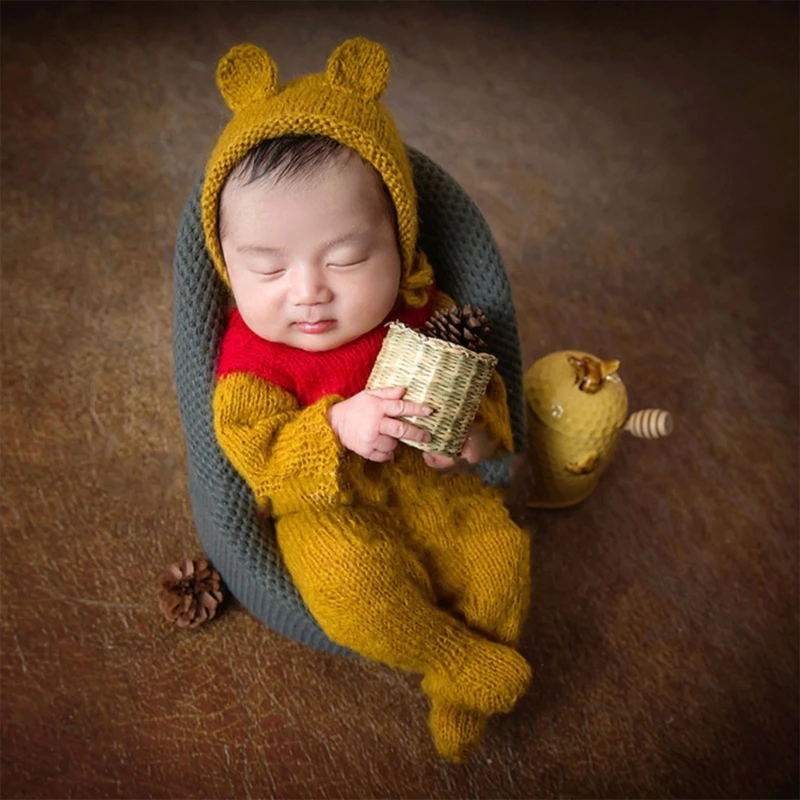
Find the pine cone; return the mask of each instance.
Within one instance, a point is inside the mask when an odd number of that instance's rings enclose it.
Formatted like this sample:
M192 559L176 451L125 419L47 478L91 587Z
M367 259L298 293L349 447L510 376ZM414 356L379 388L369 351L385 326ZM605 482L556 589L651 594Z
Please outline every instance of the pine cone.
M223 599L223 594L220 587L220 574L204 559L193 560L188 558L179 563L168 566L157 579L157 593L159 607L167 620L176 624L181 628L195 628L215 616L217 608Z
M434 312L426 322L424 332L429 336L463 346L474 351L478 351L486 347L486 342L484 338L489 332L486 314L479 308L473 309L470 303L460 308L452 304L448 309Z

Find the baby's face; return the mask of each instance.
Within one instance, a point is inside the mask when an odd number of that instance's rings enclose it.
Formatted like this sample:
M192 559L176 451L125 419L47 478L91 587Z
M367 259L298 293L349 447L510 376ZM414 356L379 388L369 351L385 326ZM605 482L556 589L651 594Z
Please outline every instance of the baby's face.
M356 155L348 152L307 176L290 178L275 184L269 179L245 186L230 180L221 195L222 238L221 244L237 308L250 329L264 339L311 351L327 351L353 340L379 325L393 308L398 295L401 265L393 217L379 175Z

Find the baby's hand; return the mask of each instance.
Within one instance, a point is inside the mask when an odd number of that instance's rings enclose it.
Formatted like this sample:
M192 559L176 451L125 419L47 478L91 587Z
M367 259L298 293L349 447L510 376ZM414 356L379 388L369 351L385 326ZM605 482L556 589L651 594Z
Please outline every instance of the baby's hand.
M365 390L344 401L332 405L328 412L328 419L341 444L346 448L371 461L382 462L391 460L400 438L423 442L429 442L431 434L395 417L402 416L428 416L432 410L426 406L401 399L405 392L404 386L371 390Z
M473 466L481 461L494 455L496 446L483 427L477 424L472 424L458 459L436 453L423 453L423 458L426 464L435 469L445 471L456 471Z

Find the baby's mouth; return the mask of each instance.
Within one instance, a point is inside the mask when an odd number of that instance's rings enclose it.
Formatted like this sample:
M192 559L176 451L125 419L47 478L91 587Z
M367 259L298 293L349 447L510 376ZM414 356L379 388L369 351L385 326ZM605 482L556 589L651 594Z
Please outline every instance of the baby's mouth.
M319 334L324 333L331 329L336 324L334 320L319 320L321 321L311 322L308 321L295 323L295 326L300 332L308 334Z

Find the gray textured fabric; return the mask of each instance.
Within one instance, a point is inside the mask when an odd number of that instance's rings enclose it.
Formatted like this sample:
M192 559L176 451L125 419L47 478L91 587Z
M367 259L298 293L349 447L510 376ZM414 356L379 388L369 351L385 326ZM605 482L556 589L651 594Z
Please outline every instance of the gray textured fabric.
M231 592L251 614L279 633L322 651L351 654L328 639L306 608L283 565L270 520L259 515L251 492L221 451L214 434L211 403L217 355L225 322L227 296L205 248L200 212L201 178L191 191L179 224L174 264L173 325L173 356L176 386L187 452L189 496L200 541ZM521 380L521 362L517 326L509 285L496 244L479 210L452 177L418 151L409 148L419 200L421 246L434 266L438 286L458 301L478 304L487 311L492 329L490 351L500 359L498 368L507 385L516 449L523 447L525 422ZM482 476L487 482L503 484L507 479L507 459L481 465Z

